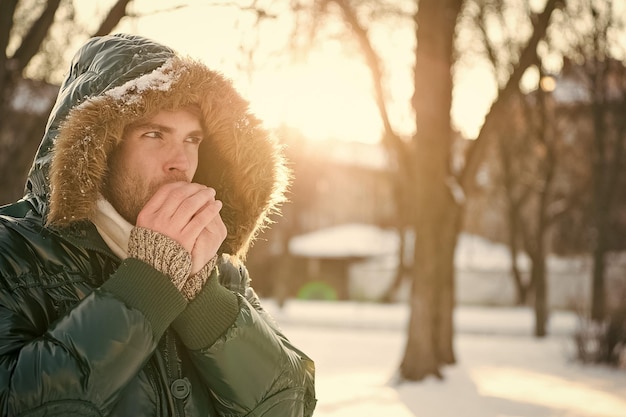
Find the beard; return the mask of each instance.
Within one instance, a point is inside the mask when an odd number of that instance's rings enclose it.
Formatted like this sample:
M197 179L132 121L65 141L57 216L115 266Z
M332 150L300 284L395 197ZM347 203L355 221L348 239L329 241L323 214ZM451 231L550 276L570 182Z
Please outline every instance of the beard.
M103 185L102 194L124 219L133 225L136 225L137 218L142 209L160 187L168 183L180 181L189 181L182 172L174 171L166 177L157 179L147 180L139 173L132 170L132 167L125 166L115 152L109 156L108 167L108 172Z

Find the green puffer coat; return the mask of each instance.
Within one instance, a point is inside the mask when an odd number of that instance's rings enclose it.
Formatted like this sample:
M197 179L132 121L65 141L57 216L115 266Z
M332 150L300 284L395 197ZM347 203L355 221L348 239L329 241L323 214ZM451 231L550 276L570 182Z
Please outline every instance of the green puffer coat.
M76 55L49 120L46 132L28 179L25 197L17 203L0 208L0 416L311 416L315 406L313 361L289 342L259 303L240 260L257 232L281 198L286 175L277 146L226 79L197 62L177 56L172 50L146 39L125 34L92 39ZM221 249L220 264L197 297L189 304L167 277L136 258L120 259L110 250L90 221L105 171L107 156L120 139L124 124L160 109L174 108L189 103L199 104L208 138L200 151L198 171L194 180L214 187L223 203L222 216L229 232Z

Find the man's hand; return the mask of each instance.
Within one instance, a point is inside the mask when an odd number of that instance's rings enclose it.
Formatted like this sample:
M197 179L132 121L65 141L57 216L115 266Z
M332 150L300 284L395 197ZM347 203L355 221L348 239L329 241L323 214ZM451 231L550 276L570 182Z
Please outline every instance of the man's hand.
M215 190L200 184L183 182L176 182L166 184L159 188L138 215L136 226L142 227L153 230L171 238L183 246L192 255L192 264L191 275L197 273L216 253L226 236L226 228L219 214L222 205L221 201L215 199Z

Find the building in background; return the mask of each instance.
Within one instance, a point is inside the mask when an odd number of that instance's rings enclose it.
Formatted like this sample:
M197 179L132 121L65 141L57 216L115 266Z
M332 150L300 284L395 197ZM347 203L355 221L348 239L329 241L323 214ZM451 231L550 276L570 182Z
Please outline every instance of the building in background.
M396 214L390 167L386 152L381 145L342 141L307 141L295 132L286 129L278 133L284 140L294 174L294 180L289 199L275 225L264 234L251 250L247 263L260 295L283 298L298 297L376 300L389 283L397 264L397 246L387 235L397 233ZM463 231L457 249L457 300L464 303L514 304L513 285L506 258L500 257L488 266L460 261L472 253L492 248L494 260L506 250L507 233L506 214L498 185L497 150L494 145L478 176L482 192L468 202ZM574 150L579 153L567 156L567 169L556 176L557 188L562 196L571 191L590 194L588 178L586 152L592 135L589 105L578 66L566 62L562 75L554 76L555 86L551 92L560 138L560 152ZM588 251L577 239L584 239L582 228L588 227L587 208L581 206L561 218L549 235L551 253L558 252L560 257L549 256L548 262L550 305L554 307L582 308L581 300L588 300L590 263L586 255ZM623 274L625 262L621 253L611 255L607 286L618 285L610 296L623 297L626 293L626 285L615 277ZM626 228L626 194L620 193L621 204L617 207L613 240L616 250L626 248L625 234ZM394 249L383 254L372 248L371 254L356 249L372 239L382 242ZM296 249L304 239L317 239L318 246L309 250ZM516 117L514 113L504 125L503 135L511 135ZM465 141L459 139L459 156L463 151ZM528 275L526 260L521 262L524 274ZM554 200L551 209L558 209L559 200ZM524 172L525 179L531 180L532 172ZM486 260L489 256L480 256L480 262ZM525 99L533 101L532 92ZM351 237L345 233L353 229ZM477 243L483 237L489 240Z
M251 249L246 263L254 280L255 289L263 296L294 297L311 287L310 283L319 281L320 276L326 281L331 281L335 297L342 298L348 297L345 279L349 265L356 259L349 255L344 257L335 255L318 258L308 258L294 254L289 255L289 242L297 236L336 226L355 223L384 228L393 228L395 219L395 205L386 152L380 144L340 141L314 141L306 140L292 130L285 129L278 132L286 146L286 152L293 174L293 179L287 202L282 208L282 216L274 218L275 223L260 236ZM341 245L348 242L336 242Z

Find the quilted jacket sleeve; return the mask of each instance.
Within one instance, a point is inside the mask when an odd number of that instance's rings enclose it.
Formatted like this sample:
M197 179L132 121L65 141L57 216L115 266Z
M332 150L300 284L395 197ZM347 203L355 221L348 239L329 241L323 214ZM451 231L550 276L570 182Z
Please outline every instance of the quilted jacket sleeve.
M122 389L143 366L154 350L160 337L170 323L186 307L186 302L167 278L139 261L124 262L103 287L90 293L57 320L50 319L64 297L74 304L76 295L63 286L50 288L21 286L13 288L3 288L0 292L0 416L105 416L114 405ZM129 284L136 290L128 292L123 288Z
M249 285L249 279L245 267L237 268L233 265L221 266L220 281L234 291L237 297L237 308L233 324L221 334L202 338L204 323L210 322L211 315L205 312L211 307L203 302L207 286L174 322L174 326L190 351L191 357L213 396L218 413L229 416L300 417L311 416L315 407L314 364L310 358L293 346L281 332L271 317L262 309L258 299ZM217 279L215 271L212 279ZM220 285L222 291L227 289Z

